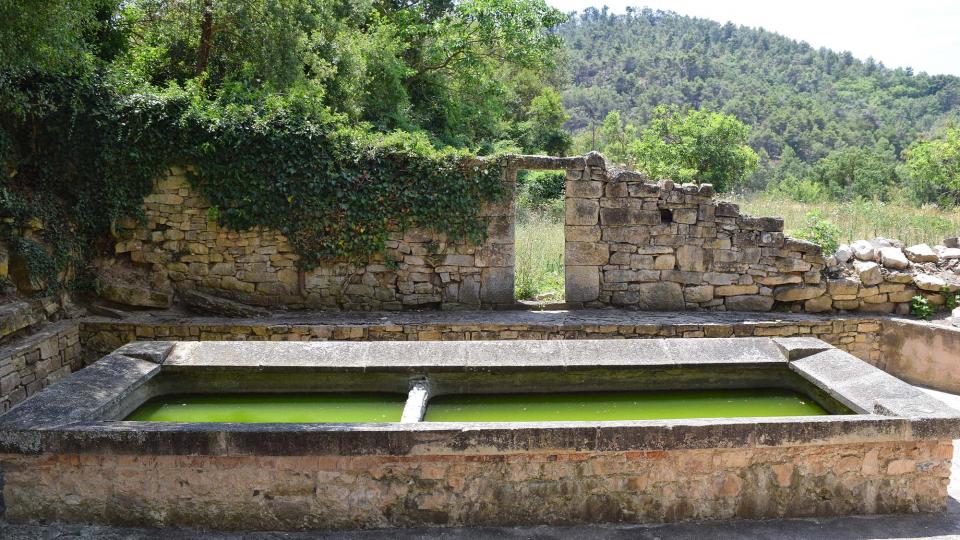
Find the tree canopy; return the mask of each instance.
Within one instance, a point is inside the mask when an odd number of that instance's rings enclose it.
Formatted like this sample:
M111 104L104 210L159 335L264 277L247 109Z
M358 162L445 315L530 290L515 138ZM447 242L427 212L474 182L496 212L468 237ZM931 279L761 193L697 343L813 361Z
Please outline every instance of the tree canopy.
M713 184L717 190L723 192L738 184L757 166L758 156L746 143L750 129L731 115L694 110L684 113L675 107L660 107L655 110L655 116L640 135L639 139L630 144L629 151L638 169L653 177Z
M644 126L656 118L659 105L726 113L750 127L748 142L760 158L759 165L743 185L757 190L788 177L811 182L832 193L852 193L870 198L886 196L891 162L902 166L903 151L923 136L940 133L957 123L960 106L960 77L915 73L909 69L891 69L872 59L858 60L848 52L834 52L762 30L646 9L628 9L624 15L590 8L561 25L559 32L567 46L571 84L561 92L571 119L567 125L573 131L576 151L606 146L597 132L608 129L605 121L612 110L620 115L622 125ZM842 163L857 165L855 174L841 174ZM911 183L898 175L897 184ZM936 200L929 192L924 199Z

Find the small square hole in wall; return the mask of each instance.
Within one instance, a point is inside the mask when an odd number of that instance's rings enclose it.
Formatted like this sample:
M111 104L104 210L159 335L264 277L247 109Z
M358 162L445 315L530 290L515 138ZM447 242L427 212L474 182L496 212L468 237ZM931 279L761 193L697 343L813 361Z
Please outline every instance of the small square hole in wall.
M668 209L660 209L660 218L662 223L673 223L673 214L672 210Z

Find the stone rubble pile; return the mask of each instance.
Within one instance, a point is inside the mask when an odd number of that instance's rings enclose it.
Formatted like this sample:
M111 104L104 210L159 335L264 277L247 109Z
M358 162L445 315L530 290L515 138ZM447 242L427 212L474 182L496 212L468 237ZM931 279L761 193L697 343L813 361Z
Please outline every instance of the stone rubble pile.
M833 308L847 310L860 309L864 310L894 312L905 314L909 312L909 303L914 296L922 295L935 305L945 304L944 291L954 293L960 290L960 241L956 238L948 238L942 244L932 247L927 244L905 246L898 240L879 237L871 240L860 240L839 246L835 253L826 257L826 267L828 292L833 297Z

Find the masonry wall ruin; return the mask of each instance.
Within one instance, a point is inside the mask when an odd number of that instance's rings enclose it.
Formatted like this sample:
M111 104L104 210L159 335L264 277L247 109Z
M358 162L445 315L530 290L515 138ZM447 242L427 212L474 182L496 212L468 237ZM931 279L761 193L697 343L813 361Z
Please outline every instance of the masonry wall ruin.
M634 172L608 168L601 154L593 153L580 157L513 156L508 162L503 179L512 195L518 170L554 169L566 171L565 264L566 303L571 307L615 306L643 310L805 311L809 312L858 311L907 313L911 297L924 294L934 303L942 303L939 288L957 290L957 283L923 278L920 262L864 258L844 273L833 255L827 259L816 244L785 236L783 218L744 216L736 204L716 200L712 185L678 184L668 180L654 182ZM184 169L173 167L144 201L145 221L126 220L120 227L123 240L116 242L116 259L101 263L101 296L121 303L166 308L176 296L191 291L203 291L249 304L274 307L361 310L395 310L425 308L466 309L501 307L513 305L515 208L512 198L477 210L487 225L487 238L478 246L426 230L412 230L392 235L385 253L362 264L335 263L308 271L298 270L296 256L283 234L268 230L230 231L208 216L209 205L189 183ZM145 273L139 285L111 269L131 264Z

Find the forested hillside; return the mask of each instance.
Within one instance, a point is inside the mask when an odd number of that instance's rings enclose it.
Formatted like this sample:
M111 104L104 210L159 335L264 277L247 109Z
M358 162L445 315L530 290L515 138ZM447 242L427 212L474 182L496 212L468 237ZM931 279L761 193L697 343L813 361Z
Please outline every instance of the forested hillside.
M858 60L849 53L820 49L767 31L644 9L618 15L590 8L568 20L559 30L568 50L571 83L561 95L570 119L567 125L577 134L577 150L604 145L602 126L609 112L620 111L624 123L640 127L649 122L657 106L670 104L731 114L750 127L748 143L760 156L760 165L748 180L748 187L762 188L770 181L835 174L839 164L872 169L865 173L881 184L897 183L896 171L904 151L921 138L939 135L956 122L960 105L960 77L914 73L909 69L890 69L871 59Z

